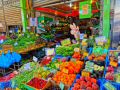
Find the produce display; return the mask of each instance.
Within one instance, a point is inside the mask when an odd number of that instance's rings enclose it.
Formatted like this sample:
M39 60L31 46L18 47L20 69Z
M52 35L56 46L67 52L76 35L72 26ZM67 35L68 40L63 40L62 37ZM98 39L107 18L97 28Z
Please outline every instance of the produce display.
M113 81L119 83L120 83L120 72L119 59L120 61L119 57L118 52L110 52L109 57L109 65L110 66L106 67L106 73L105 78L108 80Z
M57 60L54 62L49 63L46 67L51 71L55 69L56 70L58 70L60 66L60 65L62 62Z
M44 34L40 37L47 41L51 41L54 40L54 35L50 33L46 33Z
M42 79L34 78L28 82L27 85L28 85L34 88L39 89L43 89L47 83L48 82Z
M60 82L61 82L65 84L66 85L67 85L71 86L73 82L76 77L76 75L74 74L68 74L61 71L58 71L54 77L53 78L53 79L59 86Z
M27 83L29 81L35 76L39 78L41 78L46 79L50 73L50 71L42 69L44 68L39 66L37 67L32 68L34 69L23 71L25 72L20 73L15 77L12 79L12 82L15 82L19 88L23 90L24 86L23 83ZM36 65L32 63L33 66ZM22 79L21 80L21 78L22 78Z
M103 76L104 70L104 65L102 65L102 66L98 64L98 65L93 62L89 61L88 60L85 64L85 68L84 71L90 72L91 76L92 77L97 78L101 78Z
M75 81L73 88L72 86L72 90L84 90L82 89L87 90L99 90L99 86L97 84L97 80L93 78L89 77L80 77L80 79L77 79L76 82Z
M72 56L74 52L74 48L79 48L81 46L78 44L74 44L70 46L61 46L56 48L56 54L66 56Z
M12 89L17 87L21 90L27 90L25 89L32 90L104 90L103 88L105 88L105 90L112 90L117 89L115 90L119 90L118 87L120 87L120 57L119 52L115 53L108 51L109 41L102 46L97 43L97 45L93 37L87 38L85 35L84 39L79 42L79 44L72 44L72 40L70 45L64 46L63 47L62 41L60 46L57 45L54 50L55 50L55 54L54 55L50 55L42 56L44 57L38 59L38 61L34 60L36 58L33 58L33 62L31 59L29 60L22 61L22 65L18 69L16 74L11 74L7 76L4 77L6 78L0 78L0 90L2 86L1 82L5 82L12 81L11 85ZM4 45L9 44L13 46L15 51L16 50L20 50L25 49L29 47L32 47L32 45L37 45L40 43L44 42L48 42L54 40L54 35L49 33L45 33L40 36L31 33L27 33L11 35L11 37L6 40L3 44ZM17 63L23 58L18 56L20 55L15 54L8 52L10 53L4 54L6 55L2 54L0 58L2 62L0 62L0 68L2 64L6 65L10 66L3 67L5 68L11 66L9 63L13 64ZM15 59L14 63L11 60ZM40 53L39 53L38 57L42 54ZM13 58L14 54L16 58ZM113 88L113 89L108 88L110 87ZM47 46L43 49L44 52L44 50Z
M85 64L81 61L77 61L75 62L71 61L69 62L63 62L60 66L60 70L65 73L70 74L79 73L82 68L83 64Z
M105 61L108 51L108 50L105 49L99 46L98 47L94 47L93 50L92 54L88 56L88 60L101 61Z
M13 46L15 51L18 50L26 48L31 45L34 44L35 44L35 42L38 38L38 36L32 33L29 33L27 32L19 36L18 34L19 37L17 38L14 39L16 40L13 40L9 38L2 44L4 45L8 44L6 45L12 45Z

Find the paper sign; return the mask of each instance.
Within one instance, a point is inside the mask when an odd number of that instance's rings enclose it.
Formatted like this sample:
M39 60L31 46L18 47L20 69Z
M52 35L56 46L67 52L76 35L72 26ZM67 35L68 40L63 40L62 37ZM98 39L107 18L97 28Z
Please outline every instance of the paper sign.
M90 77L90 72L84 71L82 71L82 76L85 77Z
M84 34L80 34L80 39L83 40L84 38Z
M26 65L25 63L24 70L30 70L31 69L30 64L31 63L27 63Z
M104 86L106 89L107 90L117 90L111 83L107 82L104 84Z
M79 7L79 18L82 19L87 18L91 18L92 14L92 7L91 9L92 6L90 2L88 1L82 1L84 2L80 2Z
M37 59L34 55L33 57L33 61L36 62L38 61L38 57Z
M110 64L111 66L116 67L118 66L118 63L114 61L111 61Z
M69 38L68 39L62 40L61 43L62 46L66 46L71 44L71 42Z
M46 52L46 56L56 55L55 54L55 49L53 48L46 48L45 50Z
M60 90L64 90L64 85L61 81L59 85L59 87L62 89Z
M37 26L37 18L30 18L30 26Z
M106 40L105 36L100 36L95 38L95 42L99 45L103 45L107 40Z

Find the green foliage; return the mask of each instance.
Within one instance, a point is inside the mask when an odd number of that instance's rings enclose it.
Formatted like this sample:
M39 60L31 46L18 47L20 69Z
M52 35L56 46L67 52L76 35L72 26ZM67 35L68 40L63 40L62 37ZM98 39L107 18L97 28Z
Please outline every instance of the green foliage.
M74 52L74 48L80 48L80 44L74 44L70 46L61 46L57 48L56 49L56 53L59 55L68 56L72 56L72 55Z

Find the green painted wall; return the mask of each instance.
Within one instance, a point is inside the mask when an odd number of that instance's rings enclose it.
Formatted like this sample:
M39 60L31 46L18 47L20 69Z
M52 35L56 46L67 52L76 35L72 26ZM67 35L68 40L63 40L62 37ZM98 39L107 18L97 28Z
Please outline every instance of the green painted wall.
M103 7L103 35L107 37L105 38L107 38L111 37L109 36L110 34L110 0L104 0L103 4L104 2Z
M26 5L26 0L20 0L21 13L22 17L22 22L23 28L23 32L25 32L27 27L27 18Z

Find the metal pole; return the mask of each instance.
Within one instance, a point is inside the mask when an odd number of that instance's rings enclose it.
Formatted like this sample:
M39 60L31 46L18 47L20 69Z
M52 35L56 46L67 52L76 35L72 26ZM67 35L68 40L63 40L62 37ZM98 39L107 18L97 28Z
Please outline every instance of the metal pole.
M7 37L9 33L10 32L8 32L6 20L5 13L4 5L4 1L2 0L2 8L3 12L4 22L5 26L4 24L5 27Z

